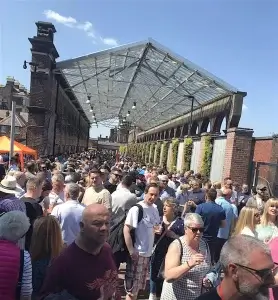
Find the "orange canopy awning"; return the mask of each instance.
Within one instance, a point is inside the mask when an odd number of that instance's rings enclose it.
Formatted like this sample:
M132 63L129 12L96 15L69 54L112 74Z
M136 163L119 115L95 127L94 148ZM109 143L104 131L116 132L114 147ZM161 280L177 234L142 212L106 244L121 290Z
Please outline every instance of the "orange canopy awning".
M35 157L36 160L37 158L37 151L18 142L14 141L14 153L19 153L20 155L21 164L22 168L24 167L23 156L24 154L31 155ZM6 136L1 136L0 139L0 153L9 153L10 149L10 139Z

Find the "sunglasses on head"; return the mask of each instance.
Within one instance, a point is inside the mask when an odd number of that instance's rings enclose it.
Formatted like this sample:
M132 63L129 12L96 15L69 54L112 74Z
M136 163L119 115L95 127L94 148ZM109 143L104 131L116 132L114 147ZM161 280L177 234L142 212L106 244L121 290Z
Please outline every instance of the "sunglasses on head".
M190 227L188 226L189 229L195 234L199 231L201 233L205 232L204 231L204 228L198 228Z

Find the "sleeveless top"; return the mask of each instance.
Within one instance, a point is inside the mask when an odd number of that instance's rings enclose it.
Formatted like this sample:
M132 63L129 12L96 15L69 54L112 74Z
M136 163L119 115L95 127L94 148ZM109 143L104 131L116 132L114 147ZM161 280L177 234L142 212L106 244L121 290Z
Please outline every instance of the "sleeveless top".
M202 285L203 279L209 270L211 265L209 249L205 241L201 240L199 248L201 253L205 256L205 261L201 264L194 267L179 279L172 282L168 282L164 281L160 300L193 300L200 296L202 289ZM192 254L191 249L185 244L184 237L181 237L180 240L183 246L183 252L181 264L185 264L191 258ZM180 249L180 244L178 240L173 241L173 243L177 244Z
M16 290L18 282L19 277L20 255L20 248L15 244L9 241L4 240L0 240L0 299L10 300L14 300L16 296Z

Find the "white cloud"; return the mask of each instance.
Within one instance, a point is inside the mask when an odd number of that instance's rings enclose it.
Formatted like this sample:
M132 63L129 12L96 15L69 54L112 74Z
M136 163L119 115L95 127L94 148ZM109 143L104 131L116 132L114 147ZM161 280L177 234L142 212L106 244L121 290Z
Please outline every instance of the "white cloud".
M111 46L117 46L118 44L117 40L113 38L102 38L102 42L106 45Z
M72 27L73 26L76 24L77 24L77 20L75 18L68 16L70 17L67 17L63 16L58 13L51 10L47 10L43 12L45 13L43 14L47 17L45 18L58 22L56 23L60 23L66 26Z
M94 44L102 44L113 47L118 46L118 42L116 39L112 38L103 38L94 28L92 23L88 21L82 22L77 21L76 19L70 16L67 17L60 14L54 11L50 10L45 10L43 14L44 14L47 19L64 25L68 27L75 28L85 32L86 35L90 38L91 38Z
M248 107L244 104L243 103L242 109L243 111L248 109Z
M77 27L79 29L83 30L87 32L90 32L93 28L93 24L90 22L87 21L82 24L78 24Z

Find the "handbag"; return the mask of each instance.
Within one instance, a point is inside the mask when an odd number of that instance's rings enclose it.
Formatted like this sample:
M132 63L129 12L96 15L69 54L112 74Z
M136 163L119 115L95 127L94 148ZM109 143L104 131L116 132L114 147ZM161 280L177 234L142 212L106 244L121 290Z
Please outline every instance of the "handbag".
M157 277L158 280L162 280L163 281L165 277L164 275L165 269L165 257L160 267ZM181 265L183 254L183 246L181 241L179 237L178 239L177 239L180 245L180 263Z

